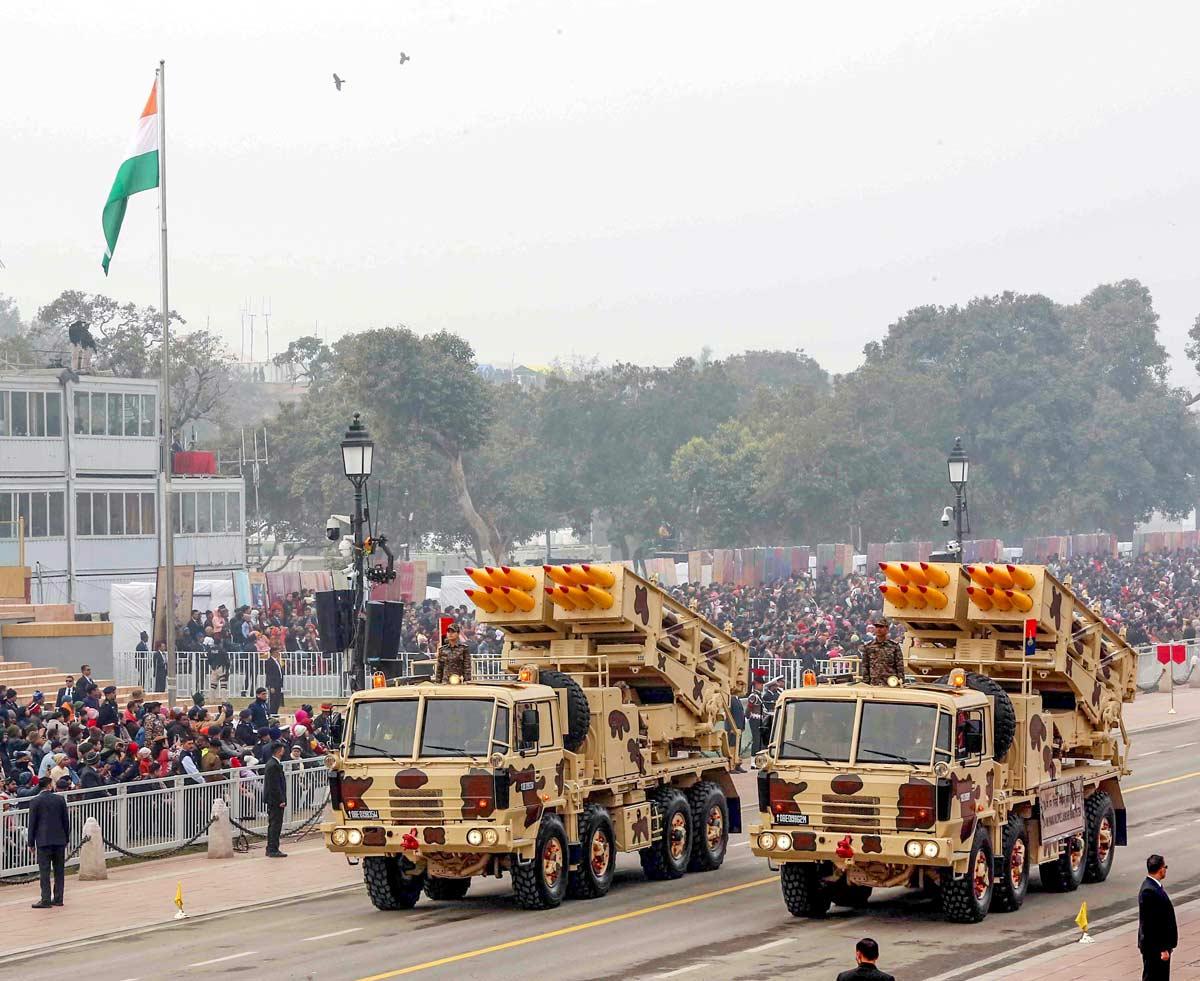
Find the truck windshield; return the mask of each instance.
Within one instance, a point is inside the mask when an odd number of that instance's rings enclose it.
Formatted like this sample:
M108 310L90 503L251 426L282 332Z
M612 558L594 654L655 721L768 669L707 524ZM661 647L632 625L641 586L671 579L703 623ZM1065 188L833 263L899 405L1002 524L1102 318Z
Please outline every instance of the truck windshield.
M857 702L851 699L823 700L805 698L786 703L782 725L779 730L777 751L780 759L811 759L830 763L849 761Z
M883 763L897 763L929 766L931 762L937 719L937 708L932 705L863 701L857 757L858 762L866 764Z
M354 722L348 756L355 757L395 756L408 758L412 755L417 722L418 698L384 701L365 701L357 704L354 711Z
M426 703L419 758L443 757L487 757L491 742L494 700L481 699L429 698Z

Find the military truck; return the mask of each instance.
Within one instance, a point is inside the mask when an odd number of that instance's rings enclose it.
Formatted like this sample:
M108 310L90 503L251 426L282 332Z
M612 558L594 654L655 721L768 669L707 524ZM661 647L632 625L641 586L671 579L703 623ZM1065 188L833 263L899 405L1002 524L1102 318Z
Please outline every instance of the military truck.
M1135 697L1136 658L1130 647L1043 566L882 563L884 614L905 626L903 644L910 683L895 677L886 685L807 686L782 693L758 777L758 822L749 829L752 851L780 868L784 901L793 916L822 916L831 905L862 906L875 888L911 886L937 897L946 920L978 923L990 910L1012 912L1024 903L1032 865L1037 865L1044 890L1065 892L1108 877L1116 846L1126 844L1126 813L1119 780L1128 773L1129 739L1122 722L1122 706Z
M320 827L328 849L361 860L369 897L378 909L411 909L423 891L432 900L462 899L475 876L510 876L518 903L529 910L556 907L565 897L594 898L609 892L618 852L637 852L647 878L665 880L716 869L724 860L730 831L741 831L740 804L729 772L739 761L729 708L731 696L746 689L748 656L745 646L621 564L468 569L478 588L468 591L479 620L502 630L504 680L473 681L451 675L441 683L395 684L357 692L350 699L336 751L329 756L332 820Z

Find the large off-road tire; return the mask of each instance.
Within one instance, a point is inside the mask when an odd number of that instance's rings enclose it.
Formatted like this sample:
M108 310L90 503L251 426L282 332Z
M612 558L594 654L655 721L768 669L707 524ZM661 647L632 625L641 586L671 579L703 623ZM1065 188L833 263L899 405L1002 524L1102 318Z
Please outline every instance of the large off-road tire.
M687 870L691 857L693 834L691 811L687 797L675 787L666 786L658 788L648 796L653 810L661 818L662 838L638 853L646 878L653 880L668 880L681 878Z
M471 878L443 878L432 876L427 876L424 888L425 895L431 900L438 901L455 901L463 899L468 892L471 884Z
M1030 870L1030 856L1028 831L1024 820L1019 815L1011 814L1002 832L1001 872L995 885L991 909L998 912L1014 912L1021 907L1028 889Z
M614 877L617 851L614 831L609 811L601 805L587 804L579 821L580 861L579 867L570 873L568 883L568 895L573 898L588 899L601 897L609 891Z
M425 880L424 873L412 876L405 876L401 867L401 859L397 856L368 856L363 859L363 874L368 894L373 904L381 910L413 909L421 893Z
M1111 870L1115 854L1116 830L1116 817L1114 805L1108 793L1101 791L1094 794L1085 801L1086 858L1083 881L1089 883L1101 882L1107 879Z
M786 907L793 916L814 918L823 917L827 913L832 900L830 887L822 881L819 865L813 863L783 863L781 870L781 886Z
M1077 890L1083 880L1087 862L1087 838L1086 831L1064 842L1062 853L1054 860L1038 865L1043 889L1048 892L1071 892Z
M961 879L955 879L948 875L941 888L941 904L943 916L948 922L961 923L978 923L987 915L994 891L993 878L993 854L989 830L979 825L976 829L966 873Z
M966 683L971 689L992 697L994 702L993 756L996 761L1003 761L1015 738L1017 723L1015 710L1007 693L997 682L986 676L972 672L966 672ZM949 684L949 675L938 678L938 684Z
M832 904L843 907L855 909L860 909L866 907L872 892L872 887L851 884L843 878L832 885L830 892Z
M566 751L574 752L582 745L587 736L590 724L590 709L586 696L578 683L568 675L557 671L541 670L538 674L538 682L554 689L565 689L567 693L567 709L568 721L567 730L563 736L563 744Z
M554 908L560 905L566 893L569 871L569 853L568 844L562 821L555 813L545 813L542 818L537 837L534 858L526 865L515 864L511 871L514 893L519 904L526 910L541 910Z
M687 796L691 813L691 823L693 835L691 855L687 871L710 871L718 869L722 865L728 848L729 826L728 802L720 786L712 781L702 781L689 788Z

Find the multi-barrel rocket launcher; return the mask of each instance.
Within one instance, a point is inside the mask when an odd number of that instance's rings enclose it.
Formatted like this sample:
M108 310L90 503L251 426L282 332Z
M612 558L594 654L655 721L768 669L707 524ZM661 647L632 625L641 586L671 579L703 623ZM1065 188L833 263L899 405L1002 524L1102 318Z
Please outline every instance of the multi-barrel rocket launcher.
M940 677L956 666L991 677L1008 691L1021 722L1036 712L1052 726L1045 735L1056 756L1101 759L1122 765L1128 741L1122 721L1122 706L1136 695L1136 655L1119 635L1042 565L880 562L885 580L879 587L884 599L884 615L905 625L904 651L910 670L918 675Z
M557 670L575 677L588 696L594 718L607 718L607 698L623 697L639 705L639 715L657 762L668 760L675 750L686 747L737 754L722 745L731 696L746 691L749 654L744 645L673 598L667 592L620 563L472 568L465 570L479 588L465 591L477 609L477 621L499 628L505 636L501 665L514 676L527 666Z

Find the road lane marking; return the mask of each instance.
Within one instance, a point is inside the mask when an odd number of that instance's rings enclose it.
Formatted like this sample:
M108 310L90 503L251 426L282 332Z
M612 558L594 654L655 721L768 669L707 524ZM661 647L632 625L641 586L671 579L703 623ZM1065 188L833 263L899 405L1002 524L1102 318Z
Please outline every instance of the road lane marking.
M200 967L227 961L251 955L258 952L251 950L199 962L189 964L188 967Z
M704 962L660 974L654 976L655 979L660 979L674 977L710 966L707 962Z
M358 981L379 981L463 961L498 952L591 929L698 902L719 897L778 882L778 876L771 876L766 878L755 880L646 907L554 930L509 941L366 977Z
M356 927L306 938L296 941L301 943L327 939L340 936L354 932L357 932L365 928L360 927Z
M1182 748L1197 745L1197 741L1190 741L1176 744L1174 748Z
M1163 829L1157 830L1153 832L1146 833L1143 837L1147 839L1177 831L1178 827L1171 827Z
M1134 758L1143 758L1160 754L1160 753L1164 751L1158 750L1160 751L1152 751L1139 754Z
M788 944L794 943L797 938L785 938L773 941L739 952L739 954L752 954Z
M1195 778L1200 777L1200 770L1165 779L1149 783L1127 788L1122 788L1122 793L1126 794L1174 783Z

